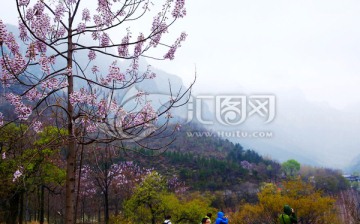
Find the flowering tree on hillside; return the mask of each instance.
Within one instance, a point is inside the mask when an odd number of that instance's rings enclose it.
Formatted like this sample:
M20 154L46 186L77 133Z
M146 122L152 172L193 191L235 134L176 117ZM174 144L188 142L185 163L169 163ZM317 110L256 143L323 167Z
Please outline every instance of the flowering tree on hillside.
M116 152L114 147L109 146L105 147L93 147L86 155L85 164L82 168L81 178L79 191L80 195L80 200L83 204L87 198L94 198L100 194L104 205L104 223L108 223L110 215L109 216L110 205L115 206L115 213L118 213L118 210L122 202L130 197L136 185L140 183L144 176L151 172L151 170L139 167L139 166L132 162L116 162Z
M163 37L174 22L186 15L184 0L164 0L158 12L155 4L149 0L100 0L94 1L70 0L15 0L19 18L19 37L8 31L2 20L0 20L0 45L1 49L0 66L0 79L6 101L13 106L15 117L0 112L0 127L12 122L24 122L35 131L42 131L42 119L52 117L53 121L59 128L65 126L69 132L64 137L68 143L67 151L66 186L66 224L75 223L74 217L76 154L77 145L95 142L106 142L132 140L141 145L141 139L155 136L163 129L156 124L160 116L170 118L169 110L182 104L182 100L190 90L173 92L170 87L170 99L162 104L159 110L155 110L143 91L135 95L136 105L130 109L117 100L118 92L124 91L135 84L156 76L149 68L144 71L139 71L139 60L141 56L172 60L177 49L186 38L186 34L182 33L174 43L169 45L162 42ZM135 21L139 23L150 21L148 15L153 16L148 30L134 35L129 27ZM162 57L153 56L151 49L165 47ZM104 63L96 64L101 57L109 61L108 69L104 71ZM121 66L118 59L125 59L131 62L128 67ZM85 63L78 59L85 54L89 60ZM116 36L112 37L114 30L116 30ZM93 2L98 4L91 8Z

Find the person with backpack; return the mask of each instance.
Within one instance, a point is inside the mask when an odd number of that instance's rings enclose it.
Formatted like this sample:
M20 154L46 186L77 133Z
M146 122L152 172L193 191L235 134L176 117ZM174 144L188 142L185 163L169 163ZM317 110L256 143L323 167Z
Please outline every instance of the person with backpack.
M218 216L216 220L215 224L228 224L228 219L223 212L219 211L221 212L218 212Z
M170 214L169 216L168 214L165 218L165 222L164 220L163 224L172 224L170 220L171 218Z
M298 223L297 217L293 209L288 205L284 205L283 214L280 214L279 216L279 220L280 224L294 224Z

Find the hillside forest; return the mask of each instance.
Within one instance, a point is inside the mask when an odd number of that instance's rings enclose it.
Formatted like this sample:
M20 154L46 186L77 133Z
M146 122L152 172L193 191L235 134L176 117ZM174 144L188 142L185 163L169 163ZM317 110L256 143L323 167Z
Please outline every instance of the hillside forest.
M209 212L216 215L217 211L224 211L228 216L231 223L276 223L284 205L289 203L295 210L302 223L344 223L352 219L351 223L357 223L359 219L359 187L357 182L350 182L342 176L341 171L324 168L317 168L299 164L295 159L280 163L274 159L262 157L254 151L220 138L199 137L196 141L189 141L186 132L204 130L198 125L185 125L175 135L175 140L167 150L160 152L148 151L144 149L122 150L109 144L94 144L77 148L78 154L76 184L76 218L78 223L161 223L166 215L171 215L173 223L199 223L202 217ZM51 126L45 127L42 133L30 132L26 126L13 124L6 127L0 136L2 158L0 162L1 180L1 208L0 219L5 223L27 223L37 221L41 223L62 223L64 211L64 197L65 159L64 139L61 135L66 133Z

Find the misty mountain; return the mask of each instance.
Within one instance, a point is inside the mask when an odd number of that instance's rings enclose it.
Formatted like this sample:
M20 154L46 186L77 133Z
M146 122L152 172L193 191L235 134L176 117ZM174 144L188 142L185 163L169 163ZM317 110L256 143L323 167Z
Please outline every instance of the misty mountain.
M360 129L360 120L357 112L359 109L355 104L352 108L337 109L324 102L312 102L299 90L273 90L268 92L276 95L276 115L272 122L265 124L264 119L258 116L248 118L241 124L234 126L226 126L218 124L211 128L218 130L230 132L239 131L247 133L248 137L234 137L230 138L233 142L238 142L247 147L255 150L263 155L267 155L276 160L283 161L292 158L306 164L325 167L344 168L351 162L353 158L359 155L358 147L360 143L358 136ZM248 136L254 132L271 133L270 137L259 138ZM242 87L237 93L241 95L250 96L254 92Z
M360 172L360 154L357 156L356 156L344 170L348 173Z

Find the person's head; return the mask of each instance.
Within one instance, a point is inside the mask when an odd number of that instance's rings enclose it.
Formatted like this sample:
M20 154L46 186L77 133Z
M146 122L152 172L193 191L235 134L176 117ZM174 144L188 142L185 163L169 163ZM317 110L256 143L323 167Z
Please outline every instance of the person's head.
M207 213L207 218L208 216L211 220L212 214L213 213Z
M217 216L218 214L218 218L223 218L224 217L224 213L220 211L221 212L218 212Z
M210 219L208 218L203 218L201 223L204 224L210 224Z
M172 216L168 215L166 216L165 217L166 221L167 220L171 219L171 217Z
M288 215L291 215L292 213L292 208L288 205L284 205L284 213Z

